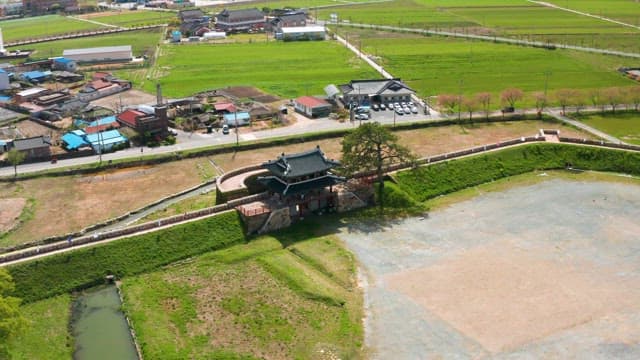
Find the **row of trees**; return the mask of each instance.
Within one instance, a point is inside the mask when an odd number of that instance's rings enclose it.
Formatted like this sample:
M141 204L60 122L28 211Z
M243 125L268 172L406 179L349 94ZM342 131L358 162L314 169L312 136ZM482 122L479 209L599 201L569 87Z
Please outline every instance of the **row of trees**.
M560 89L550 93L539 91L526 94L519 88L510 88L502 91L498 100L494 100L492 94L488 92L482 92L471 96L448 94L438 95L438 107L451 114L458 112L468 114L470 119L474 112L482 111L487 118L492 110L496 108L495 104L508 107L511 112L522 100L530 100L535 106L536 111L540 114L549 106L556 106L562 109L562 114L566 112L567 108L573 107L577 113L588 106L600 108L603 112L608 105L613 112L624 106L628 109L632 108L637 112L640 107L640 86L631 87L613 87L601 89L580 90L576 89Z

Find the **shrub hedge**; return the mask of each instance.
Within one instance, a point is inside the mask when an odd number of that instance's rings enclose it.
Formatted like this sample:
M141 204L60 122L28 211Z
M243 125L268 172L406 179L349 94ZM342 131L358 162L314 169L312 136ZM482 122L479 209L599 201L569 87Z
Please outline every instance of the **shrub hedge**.
M26 302L31 302L72 291L90 287L103 282L106 275L114 275L119 278L149 271L170 263L206 252L246 241L239 214L235 211L149 233L143 234L101 245L77 250L10 266L9 270L16 284L14 295Z
M457 191L501 178L538 170L559 169L564 168L568 165L574 168L625 173L640 175L640 153L627 152L618 150L581 146L574 146L559 144L537 143L450 161L400 172L393 176L400 188L413 197L416 201L424 201L437 196Z

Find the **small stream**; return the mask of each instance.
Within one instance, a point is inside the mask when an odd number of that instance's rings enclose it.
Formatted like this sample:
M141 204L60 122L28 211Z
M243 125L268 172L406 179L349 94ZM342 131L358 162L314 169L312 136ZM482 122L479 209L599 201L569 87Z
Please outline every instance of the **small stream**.
M126 320L121 308L121 301L115 284L88 289L82 293L73 304L71 328L75 343L74 360L138 360L137 351Z

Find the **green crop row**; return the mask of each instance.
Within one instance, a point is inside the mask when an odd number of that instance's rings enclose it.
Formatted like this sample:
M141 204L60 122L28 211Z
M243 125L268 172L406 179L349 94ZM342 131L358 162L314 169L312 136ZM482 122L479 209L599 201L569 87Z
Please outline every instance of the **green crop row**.
M219 215L157 231L135 236L110 243L51 256L42 259L10 266L9 270L16 284L15 295L27 303L102 283L106 275L114 275L118 278L145 272L173 262L209 251L246 241L239 215L235 212L228 212Z
M400 188L418 201L425 201L440 195L451 193L468 187L490 182L494 180L537 170L560 169L570 164L573 168L615 172L631 174L640 174L640 153L635 153L601 148L541 143L516 147L483 155L469 157L436 164L411 170L399 172L393 176Z

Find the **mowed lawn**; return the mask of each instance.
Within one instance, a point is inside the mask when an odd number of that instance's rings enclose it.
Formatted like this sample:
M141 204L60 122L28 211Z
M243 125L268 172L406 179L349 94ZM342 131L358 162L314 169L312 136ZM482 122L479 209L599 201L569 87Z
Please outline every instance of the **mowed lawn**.
M544 90L546 78L545 72L549 72L547 87L548 92L562 88L584 89L617 86L633 85L634 82L623 77L614 70L620 66L633 64L631 60L559 50L550 50L440 37L429 37L395 34L375 34L361 32L362 47L366 52L379 56L384 67L395 76L403 79L422 96L450 93L472 94L485 91L497 94L506 88L517 87L527 92Z
M104 28L103 26L57 15L46 15L48 16L29 17L3 21L0 25L5 42L27 39L44 37L54 35L92 30Z
M266 92L285 97L295 97L303 95L323 94L323 88L329 84L347 83L352 79L380 78L378 74L344 47L333 41L305 42L280 42L272 41L263 43L233 44L164 45L161 49L161 55L156 64L155 74L167 96L187 96L203 90L243 85L256 87ZM153 91L155 84L152 80L144 83L145 90Z
M35 44L29 45L27 48L37 50L31 57L34 58L44 58L48 57L61 56L65 49L85 48L92 47L112 46L131 45L134 56L140 56L144 54L151 55L159 42L162 30L160 29L154 29L150 30L146 30L126 32L81 38L61 40Z
M118 12L110 12L102 14L91 14L90 18L91 20L108 24L126 27L161 24L166 24L171 20L176 18L176 14L171 12L149 11L140 10L136 11L125 11Z
M576 119L581 121L590 126L614 136L627 143L640 145L640 112L624 112L622 113L588 114L578 115L573 115Z

